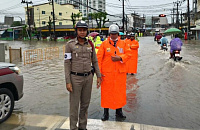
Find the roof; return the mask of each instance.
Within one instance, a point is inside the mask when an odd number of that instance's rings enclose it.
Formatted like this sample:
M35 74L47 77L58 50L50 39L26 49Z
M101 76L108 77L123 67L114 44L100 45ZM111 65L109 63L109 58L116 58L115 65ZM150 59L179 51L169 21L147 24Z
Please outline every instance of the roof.
M32 7L39 6L47 4L51 4L51 2L46 2L48 3L44 3L31 6ZM73 4L65 3L67 4L59 4L62 5L73 5L75 7L79 7L77 5ZM26 8L26 7L25 6L25 8Z
M25 27L23 26L15 26L17 27L12 27L4 28L0 29L0 31L3 31L9 29L21 30L21 28Z

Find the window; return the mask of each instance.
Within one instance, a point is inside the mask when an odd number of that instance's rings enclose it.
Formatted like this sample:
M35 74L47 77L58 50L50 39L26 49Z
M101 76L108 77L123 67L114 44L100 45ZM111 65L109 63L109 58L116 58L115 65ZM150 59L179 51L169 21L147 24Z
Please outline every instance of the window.
M62 14L63 13L59 12L59 16L62 16Z
M62 22L59 22L59 25L62 25Z
M46 21L42 21L42 24L45 25L46 23Z
M51 15L53 15L53 12L51 12Z
M42 14L45 14L45 11L42 11Z

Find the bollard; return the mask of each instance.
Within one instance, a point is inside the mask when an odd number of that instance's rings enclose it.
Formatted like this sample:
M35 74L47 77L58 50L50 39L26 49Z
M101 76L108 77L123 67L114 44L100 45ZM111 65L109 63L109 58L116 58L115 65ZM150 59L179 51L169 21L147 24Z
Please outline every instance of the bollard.
M0 43L0 62L5 62L5 48L4 43Z

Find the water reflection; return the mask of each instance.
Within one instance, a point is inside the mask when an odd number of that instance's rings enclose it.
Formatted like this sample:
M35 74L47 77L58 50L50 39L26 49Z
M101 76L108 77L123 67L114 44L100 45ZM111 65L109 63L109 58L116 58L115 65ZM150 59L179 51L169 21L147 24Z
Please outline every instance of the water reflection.
M137 103L137 91L139 87L139 85L137 85L138 80L135 76L129 75L127 75L127 84L126 82L127 90L126 88L127 92L127 103L125 107L122 109L128 113L132 112L135 107Z

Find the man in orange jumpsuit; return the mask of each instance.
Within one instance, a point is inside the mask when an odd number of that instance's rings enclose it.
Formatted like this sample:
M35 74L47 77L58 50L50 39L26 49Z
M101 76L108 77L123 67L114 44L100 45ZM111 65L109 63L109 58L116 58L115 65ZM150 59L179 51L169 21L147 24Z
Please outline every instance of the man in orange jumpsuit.
M124 40L126 44L130 39L130 34L127 34L126 37L127 38Z
M135 40L135 34L133 33L130 34L131 38L130 39L126 44L128 44L129 48L130 46L132 56L131 57L126 63L127 71L127 73L131 73L129 74L133 75L136 73L137 73L137 68L138 56L138 52L139 44L137 40Z
M120 118L126 118L122 112L122 108L126 103L126 67L125 63L131 56L131 51L129 47L124 43L124 40L121 40L119 36L119 27L114 24L109 27L109 31L110 37L107 38L101 45L98 51L97 56L101 74L102 75L101 92L101 105L104 109L104 114L102 118L102 122L109 119L109 108L112 109L116 109L116 116Z

